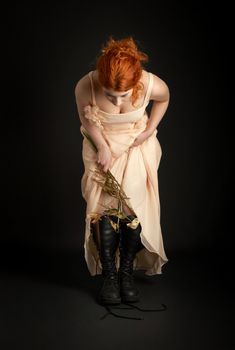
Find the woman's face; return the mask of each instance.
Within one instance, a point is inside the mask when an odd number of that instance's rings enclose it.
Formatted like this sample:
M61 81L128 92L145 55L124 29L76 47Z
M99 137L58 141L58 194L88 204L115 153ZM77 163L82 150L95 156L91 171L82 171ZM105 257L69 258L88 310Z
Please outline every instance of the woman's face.
M110 100L114 105L119 106L124 102L128 101L130 98L132 94L133 89L128 90L123 92L117 91L115 91L111 89L107 89L104 87L102 87L104 93L108 100Z

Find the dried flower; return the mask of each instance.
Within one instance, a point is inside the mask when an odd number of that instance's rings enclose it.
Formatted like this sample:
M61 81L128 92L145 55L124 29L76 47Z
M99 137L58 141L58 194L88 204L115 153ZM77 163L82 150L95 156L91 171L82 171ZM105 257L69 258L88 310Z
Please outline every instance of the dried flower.
M139 223L139 222L138 218L134 218L131 223L127 223L127 226L133 229L136 229Z
M100 164L93 170L89 169L94 173L93 180L101 186L103 190L111 196L117 199L118 203L118 208L111 208L104 205L100 203L100 205L106 208L102 214L96 213L92 213L88 215L94 223L98 221L102 215L108 215L109 217L110 223L116 232L119 231L119 225L120 219L124 219L128 221L127 226L134 229L138 226L139 222L138 217L132 220L127 216L123 210L123 205L127 206L130 210L134 209L127 204L126 199L130 199L126 195L121 186L109 170L105 172ZM87 138L96 152L98 151L97 147L87 132L83 128L82 132L83 136ZM113 222L110 218L110 216L115 216L118 218L117 223Z
M96 222L100 219L101 215L102 214L94 213L90 213L89 215L88 213L88 217L91 219L91 223L95 223Z

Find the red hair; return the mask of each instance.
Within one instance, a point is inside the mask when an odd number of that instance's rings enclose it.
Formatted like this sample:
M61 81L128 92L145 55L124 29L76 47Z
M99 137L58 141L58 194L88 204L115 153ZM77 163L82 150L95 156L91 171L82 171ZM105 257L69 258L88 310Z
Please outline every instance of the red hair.
M138 50L137 45L131 36L120 40L114 40L111 36L106 44L102 49L101 54L97 59L96 66L98 73L98 78L101 85L108 89L111 89L117 91L126 91L133 88L132 97L132 105L137 100L139 92L143 89L143 85L140 81L142 73L142 62L148 61L148 56L144 53Z

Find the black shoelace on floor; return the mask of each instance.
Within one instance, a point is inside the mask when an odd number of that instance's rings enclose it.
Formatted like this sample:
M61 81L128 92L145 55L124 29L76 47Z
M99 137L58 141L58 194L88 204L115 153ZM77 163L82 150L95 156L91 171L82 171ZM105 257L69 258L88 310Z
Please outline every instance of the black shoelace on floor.
M136 309L140 311L147 312L155 312L164 311L168 308L167 307L165 304L161 304L162 308L156 309L147 309L141 308L131 303L125 302L123 302L121 303L130 307L122 307L118 306L104 305L107 311L100 319L102 319L102 320L110 314L118 318L130 319L137 320L142 320L145 318L141 317L132 317L116 314L116 313L112 311L112 309L116 309L125 310Z

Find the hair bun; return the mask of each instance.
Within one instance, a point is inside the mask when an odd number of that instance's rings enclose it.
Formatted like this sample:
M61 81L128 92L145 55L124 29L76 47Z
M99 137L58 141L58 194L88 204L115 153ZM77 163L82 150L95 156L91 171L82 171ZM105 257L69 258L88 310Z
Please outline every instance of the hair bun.
M142 52L138 50L138 48L135 42L132 37L129 37L124 39L118 40L114 40L111 36L105 46L105 47L102 48L102 54L105 55L110 55L114 56L119 59L126 59L128 56L133 58L139 61L146 61L148 60L148 56Z

